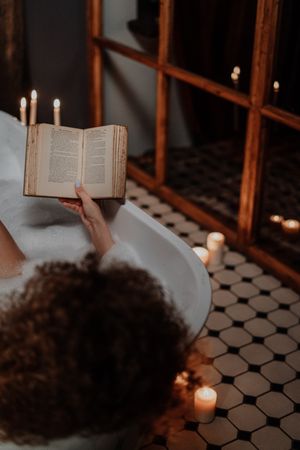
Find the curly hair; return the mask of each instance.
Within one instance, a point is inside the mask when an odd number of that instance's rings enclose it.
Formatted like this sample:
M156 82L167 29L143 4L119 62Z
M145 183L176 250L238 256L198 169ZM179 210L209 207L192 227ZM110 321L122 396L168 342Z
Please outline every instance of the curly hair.
M59 262L45 263L38 267L22 292L15 292L10 295L11 307L0 314L0 417L1 439L19 442L33 442L35 436L48 440L65 437L75 434L97 434L116 431L131 424L150 424L168 408L177 405L179 394L173 387L176 375L186 369L190 339L187 327L171 302L166 300L164 291L159 283L144 270L126 265L117 265L102 272L98 270L96 256L88 255L81 263Z

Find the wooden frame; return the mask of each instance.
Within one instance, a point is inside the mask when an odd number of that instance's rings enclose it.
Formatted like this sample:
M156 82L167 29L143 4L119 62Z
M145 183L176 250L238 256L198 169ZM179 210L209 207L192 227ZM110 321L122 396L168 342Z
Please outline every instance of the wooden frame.
M271 86L272 67L275 55L275 42L280 0L257 0L257 8L250 91L248 95L177 67L168 62L172 23L172 11L174 0L160 0L160 21L159 48L157 58L102 36L102 0L87 0L88 6L87 24L88 28L88 36L91 124L95 126L101 124L103 118L102 111L102 77L103 65L102 54L104 49L108 49L149 67L157 70L156 143L155 177L150 176L129 161L128 168L129 175L146 187L175 206L190 217L211 229L217 229L223 232L231 244L248 254L268 270L272 271L295 288L300 291L300 275L294 270L264 251L254 244L257 228L257 223L260 205L264 162L264 147L262 143L262 119L266 117L300 131L300 117L266 103ZM244 159L237 230L233 230L216 218L185 199L165 185L167 148L168 120L168 94L170 77L187 83L216 96L248 109L248 118L245 144Z

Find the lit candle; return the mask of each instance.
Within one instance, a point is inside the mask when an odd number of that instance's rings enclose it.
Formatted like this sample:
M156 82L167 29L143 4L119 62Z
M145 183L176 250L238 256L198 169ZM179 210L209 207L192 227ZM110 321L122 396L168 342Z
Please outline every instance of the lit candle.
M241 74L241 70L239 66L235 66L233 69L233 73L237 74L239 76Z
M196 420L202 423L209 423L214 419L216 406L217 394L212 388L206 387L201 388L197 389L194 395L194 412Z
M25 97L23 97L21 98L20 107L20 120L22 124L22 125L26 126L27 122L26 111L27 102Z
M276 215L271 215L270 218L271 226L272 224L273 228L279 228L281 225L284 219L284 217L280 215L278 215L274 214Z
M286 219L288 220L283 220L281 224L282 226L283 231L287 234L292 235L294 236L298 234L300 230L300 223L298 220L290 219Z
M54 125L61 125L60 108L60 101L59 99L55 99L53 103L53 111L54 121Z
M207 239L207 248L209 252L209 264L214 265L216 265L221 264L222 260L224 246L225 240L225 236L221 233L217 232L213 232L208 234Z
M280 89L280 85L278 81L274 81L273 86L273 104L275 105L277 104L279 89Z
M36 124L37 114L37 92L36 90L32 90L31 94L30 109L29 125L31 125Z
M201 246L197 247L194 247L193 250L203 263L206 267L207 266L209 258L209 254L208 250L203 247L199 247Z

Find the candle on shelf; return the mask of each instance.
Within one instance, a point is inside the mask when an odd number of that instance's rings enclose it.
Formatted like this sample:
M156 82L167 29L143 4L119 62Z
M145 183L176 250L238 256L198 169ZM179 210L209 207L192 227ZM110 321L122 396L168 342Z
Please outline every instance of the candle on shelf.
M203 247L197 246L192 248L194 249L193 250L200 259L205 266L207 266L209 258L209 253L207 249Z
M284 219L285 218L281 215L273 214L275 215L271 215L270 218L271 226L272 224L273 228L279 228L281 225Z
M216 406L217 394L212 388L206 387L201 388L197 389L194 395L194 414L196 420L202 423L209 423L214 419Z
M286 219L288 220L283 220L281 224L284 232L285 233L291 236L296 236L300 231L300 223L298 220L290 219Z
M26 110L27 102L25 97L23 97L21 98L20 107L20 120L22 124L22 125L26 126L27 124Z
M280 85L278 81L274 81L273 86L273 105L277 106L276 105L278 100L278 95L280 87Z
M218 232L213 232L208 234L207 239L207 248L209 252L209 264L212 265L217 265L221 264L222 261L224 245L225 241L225 237L222 233Z
M37 116L37 92L36 90L32 90L31 94L30 109L29 125L31 125L36 124Z
M239 74L235 72L232 72L231 74L231 78L233 82L235 88L238 89L239 85Z
M233 73L237 74L239 76L241 72L241 70L239 66L235 66L233 69Z
M53 111L54 121L54 125L61 125L60 108L60 101L59 99L55 99L53 103Z

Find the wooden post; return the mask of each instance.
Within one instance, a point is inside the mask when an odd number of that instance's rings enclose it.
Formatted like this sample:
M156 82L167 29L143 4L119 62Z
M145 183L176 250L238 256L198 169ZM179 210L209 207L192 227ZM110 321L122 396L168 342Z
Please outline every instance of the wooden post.
M89 100L90 122L90 126L100 126L103 121L103 110L102 112L103 96L102 90L103 84L103 49L99 46L95 44L94 39L102 35L102 0L87 0L87 45L89 78Z
M160 3L159 39L158 61L159 67L157 71L156 108L156 156L155 160L156 176L156 186L164 185L166 174L167 147L168 143L168 109L169 87L169 80L167 75L161 70L160 66L164 66L168 62L171 34L172 8L173 0L161 0Z
M274 52L278 13L278 6L279 0L258 0L255 36L252 65L250 96L250 101L251 105L249 110L244 155L244 163L241 187L239 215L238 220L238 242L244 245L248 245L254 240L257 226L262 190L262 180L264 160L264 149L262 145L262 116L261 109L267 100L271 82L272 72L272 64L274 56Z

